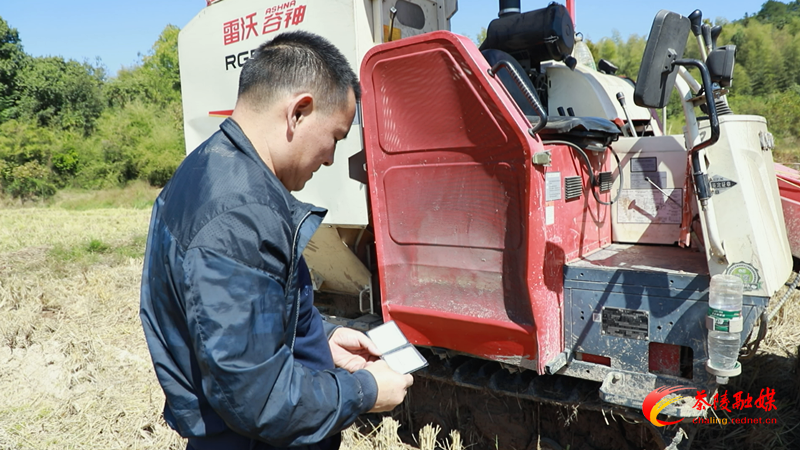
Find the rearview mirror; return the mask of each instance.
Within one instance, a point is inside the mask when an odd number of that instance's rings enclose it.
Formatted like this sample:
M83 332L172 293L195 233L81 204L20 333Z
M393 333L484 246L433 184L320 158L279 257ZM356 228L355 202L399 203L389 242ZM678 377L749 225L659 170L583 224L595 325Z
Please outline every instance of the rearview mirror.
M637 106L656 108L663 108L668 102L677 74L673 62L683 57L691 24L689 19L679 14L661 9L656 15L648 39L640 68L634 93L634 101Z

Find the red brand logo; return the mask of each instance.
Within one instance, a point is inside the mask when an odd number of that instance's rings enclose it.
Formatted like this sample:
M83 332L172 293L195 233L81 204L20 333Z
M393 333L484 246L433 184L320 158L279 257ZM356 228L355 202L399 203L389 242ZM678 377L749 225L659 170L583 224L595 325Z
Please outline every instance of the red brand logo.
M262 36L277 31L301 24L305 20L307 5L297 5L295 0L291 0L265 10L263 20L259 23L257 11L252 13L223 23L223 35L224 45L228 45L246 40L250 38L259 36L259 28Z
M661 427L678 423L684 420L666 421L659 420L657 416L668 406L685 398L690 398L695 400L692 408L699 411L703 411L709 408L716 410L723 410L730 413L734 410L742 410L755 407L762 409L766 412L777 409L774 397L776 391L768 387L761 390L758 398L754 400L749 393L738 392L733 394L733 400L731 404L727 391L715 393L711 400L707 398L706 390L698 390L681 385L671 387L665 386L653 390L645 398L642 405L642 413L654 426ZM735 419L732 423L740 424L753 423L768 423L759 420ZM681 391L693 391L697 393L693 396L686 396L676 395L670 398L666 398ZM694 423L708 423L707 419L694 419ZM724 423L718 423L727 424L727 418Z
M658 427L661 427L674 424L682 421L683 419L670 422L666 422L662 421L657 418L658 414L669 405L678 401L682 400L685 396L678 396L668 399L666 397L682 390L691 390L691 388L679 385L673 387L663 386L651 391L645 398L642 405L642 410L645 417L653 424Z

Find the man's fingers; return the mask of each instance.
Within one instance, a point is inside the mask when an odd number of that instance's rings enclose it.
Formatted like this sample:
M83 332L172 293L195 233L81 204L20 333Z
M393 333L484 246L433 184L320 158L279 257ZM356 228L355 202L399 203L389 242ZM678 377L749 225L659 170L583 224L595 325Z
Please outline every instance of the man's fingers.
M356 331L354 334L358 341L358 345L362 348L366 349L369 353L375 356L380 356L381 354L377 347L374 343L366 334Z
M369 353L377 357L381 356L381 353L375 344L368 336L364 335L363 335L362 346L365 348L369 351Z
M342 327L338 329L334 332L333 339L335 341L344 348L346 348L352 352L356 352L360 349L366 350L370 355L379 356L382 354L374 343L366 334L356 330Z

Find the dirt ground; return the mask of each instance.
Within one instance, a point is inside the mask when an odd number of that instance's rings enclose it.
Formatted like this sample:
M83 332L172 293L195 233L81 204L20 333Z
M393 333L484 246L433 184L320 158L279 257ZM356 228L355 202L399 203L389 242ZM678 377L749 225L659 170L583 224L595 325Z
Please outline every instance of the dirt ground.
M163 395L155 379L138 318L138 299L142 260L149 216L149 209L116 209L69 211L56 208L13 208L0 211L0 393L0 449L185 449L185 444L162 420ZM421 436L414 429L430 422L441 427L438 434L441 448L463 448L460 439L471 449L607 449L648 448L649 435L638 424L592 412L552 406L529 404L480 392L469 408L455 406L461 394L446 386L430 386L421 380L411 394L413 400L425 397L427 405L421 412L403 408L394 413L397 420L370 418L359 430L349 429L344 436L345 450L409 448L398 440L398 433L415 448L434 448L433 427ZM766 386L775 390L775 424L759 426L700 425L693 449L783 449L800 448L798 433L797 350L800 343L800 302L793 300L778 314L757 357L744 364L744 372L728 389L753 393L755 398ZM756 410L748 410L739 416L756 417Z

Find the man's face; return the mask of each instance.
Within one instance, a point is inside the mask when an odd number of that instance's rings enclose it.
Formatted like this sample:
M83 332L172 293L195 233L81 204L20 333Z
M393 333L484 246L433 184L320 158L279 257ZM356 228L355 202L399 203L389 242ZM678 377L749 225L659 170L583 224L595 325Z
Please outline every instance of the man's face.
M322 165L328 166L333 164L336 143L346 137L351 127L355 113L356 106L355 97L351 89L348 96L348 102L345 108L338 108L331 112L320 111L317 106L298 124L294 133L292 146L294 149L291 163L281 180L289 191L300 191Z

